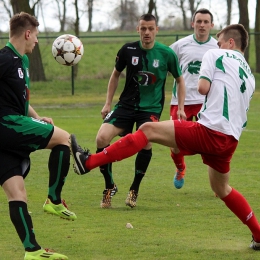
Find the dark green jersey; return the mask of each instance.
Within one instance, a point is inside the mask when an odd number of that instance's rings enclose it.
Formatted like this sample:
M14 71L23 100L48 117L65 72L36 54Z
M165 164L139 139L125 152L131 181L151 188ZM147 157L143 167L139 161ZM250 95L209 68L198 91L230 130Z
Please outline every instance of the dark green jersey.
M22 56L18 53L9 41L4 48L0 50L0 116L12 114L27 115L28 111L29 99L29 61L27 55Z
M182 75L177 56L172 49L165 45L155 42L153 49L142 49L140 41L136 42L125 44L119 51L117 55L115 69L121 72L126 68L126 80L123 92L121 94L118 104L130 109L153 112L161 114L164 105L165 93L165 84L168 71L172 74L175 79Z

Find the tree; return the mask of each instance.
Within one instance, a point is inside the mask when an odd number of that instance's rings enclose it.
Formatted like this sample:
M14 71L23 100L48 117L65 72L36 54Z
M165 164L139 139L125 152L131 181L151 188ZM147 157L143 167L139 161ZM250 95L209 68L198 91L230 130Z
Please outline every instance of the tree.
M226 0L227 2L227 18L226 25L230 25L231 21L231 17L232 7L232 0Z
M88 12L88 30L86 31L91 32L92 30L92 26L93 10L93 6L94 0L87 0Z
M198 7L200 4L202 0L196 0L198 1L193 0L189 0L189 4L190 8L189 7L191 14L191 18L192 18L194 13L195 13L198 8Z
M183 24L183 28L184 30L188 30L189 29L187 25L187 21L186 10L184 4L185 0L173 0L173 4L179 8L180 8L182 12Z
M152 14L153 12L154 9L156 20L157 18L157 22L159 22L159 19L157 11L156 0L149 0L148 7L148 12L146 12Z
M114 18L121 21L120 28L120 30L132 29L135 28L137 19L139 15L138 11L138 7L135 1L125 0L120 0L120 5L114 10L115 16L114 14Z
M74 28L75 34L78 38L79 34L79 22L80 18L79 17L79 13L78 0L74 0L75 11L75 15L76 19L75 17Z
M33 81L46 81L46 79L40 51L39 46L37 43L32 53L28 55L30 62L30 79ZM14 14L18 13L22 11L26 12L32 15L35 15L35 6L41 1L39 0L35 1L32 8L31 8L29 4L29 0L18 0L20 1L14 0L10 0Z
M256 72L260 73L260 51L259 53L260 45L260 0L256 0L256 6L255 23L255 46L256 64Z
M10 19L12 17L12 13L10 7L9 9L8 5L5 0L0 0L1 4L2 3L4 7L4 9L7 13Z
M121 3L120 7L121 11L120 17L121 15L121 23L120 30L123 30L125 28L127 20L127 2L129 1L125 0L121 0L120 3Z
M239 19L239 23L243 25L248 32L250 31L249 24L248 6L248 0L238 0L239 14L240 14ZM248 62L249 56L249 48L247 48L245 52L245 58ZM249 44L250 42L250 34L249 36Z
M74 25L75 36L79 37L79 13L78 0L74 0L74 3L73 3L75 7L75 18L76 16L75 20ZM72 69L73 73L73 76L76 78L78 74L78 65L80 64L75 64L77 65L74 65Z
M198 7L202 1L203 0L189 0L188 4L186 4L186 0L172 0L173 4L176 6L181 9L183 21L183 26L184 30L189 30L191 25L190 24L191 19L193 15L196 11L198 8ZM188 9L191 13L191 17L188 22L187 13Z
M59 32L63 32L65 31L66 17L67 8L66 7L66 1L68 0L55 0L57 4L57 17L60 23L60 28Z

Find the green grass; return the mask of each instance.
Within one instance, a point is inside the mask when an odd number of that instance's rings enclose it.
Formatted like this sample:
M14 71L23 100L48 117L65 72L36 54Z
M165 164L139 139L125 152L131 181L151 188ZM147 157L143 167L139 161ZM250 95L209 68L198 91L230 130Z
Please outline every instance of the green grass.
M259 259L259 253L248 248L251 239L249 230L229 211L221 200L215 197L209 186L206 167L198 155L186 158L187 174L184 187L180 190L176 190L172 183L175 168L170 157L169 149L155 144L153 148L153 157L146 175L142 182L136 208L132 209L125 206L124 202L134 175L134 156L113 165L114 178L119 190L113 201L113 208L108 210L99 207L104 187L103 177L96 168L85 176L77 176L71 168L62 194L70 209L78 215L77 221L69 222L43 213L42 206L47 195L48 179L47 163L49 154L47 150L37 151L31 155L32 162L31 171L26 180L26 187L28 195L28 206L32 216L37 240L44 247L48 247L65 254L72 260L128 260L133 259L152 260L165 259L188 260L192 259L201 260L215 259L236 260L248 260ZM32 83L31 104L39 114L52 117L56 125L76 134L79 143L95 152L95 136L102 122L100 112L105 100L107 82L113 67L113 60L118 47L122 43L114 44L87 44L85 59L80 64L80 74L75 83L75 94L71 96L71 87L69 79L70 69L59 65L50 57L50 49L45 49L45 65L48 82ZM260 183L259 171L260 143L259 127L260 107L260 90L257 89L251 103L248 127L242 135L239 145L232 161L230 184L241 192L248 200L256 214L260 219L260 211L258 198ZM0 196L1 229L0 242L1 260L23 260L23 248L9 219L8 204L3 191ZM169 105L172 80L170 76L167 81L166 104L161 119L169 119ZM98 50L108 53L102 62L99 57ZM115 100L116 102L124 81L122 79ZM134 229L125 229L127 221L133 225ZM257 87L260 83L260 75L256 75Z
M128 208L123 204L133 177L134 157L124 160L113 165L114 177L120 191L113 199L113 209L107 210L99 208L104 183L103 178L97 168L85 176L77 176L71 168L63 194L71 210L77 213L78 219L74 222L68 222L43 213L42 206L46 196L48 182L47 163L49 151L38 151L32 154L32 166L31 171L26 180L29 209L32 213L36 235L39 242L43 247L50 247L69 256L73 260L91 259L95 260L128 259L230 259L257 259L258 252L251 251L248 247L250 240L250 232L225 206L222 201L214 197L213 193L210 189L205 165L203 165L199 156L186 157L187 167L187 174L184 188L178 191L173 187L172 180L174 168L170 158L168 148L154 144L152 161L141 186L137 207L133 209ZM243 134L238 148L233 159L230 183L244 194L255 210L256 215L260 216L257 196L260 184L259 171L259 113L260 93L256 92L249 113L249 123L248 128ZM84 107L60 107L50 108L38 107L38 112L52 117L57 125L76 134L80 143L95 151L95 135L101 123L99 112L102 107L98 104ZM2 253L1 260L17 260L23 258L23 249L7 214L8 208L5 197L1 194L1 209L2 213L1 224L0 249ZM131 222L135 229L125 229L126 222ZM163 119L168 117L168 104L164 110Z

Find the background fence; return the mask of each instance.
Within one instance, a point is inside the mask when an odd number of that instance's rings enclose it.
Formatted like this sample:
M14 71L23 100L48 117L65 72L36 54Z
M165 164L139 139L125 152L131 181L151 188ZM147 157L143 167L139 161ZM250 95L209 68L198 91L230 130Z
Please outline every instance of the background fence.
M107 33L88 35L83 35L79 36L84 46L84 54L77 69L77 77L74 78L73 67L64 66L57 63L53 58L51 50L53 41L59 36L57 33L50 35L42 35L38 36L41 55L46 78L49 83L48 85L48 89L55 89L56 86L62 84L64 87L64 93L70 92L73 96L75 91L80 90L84 92L88 91L88 94L94 88L101 84L106 87L112 71L114 67L115 58L117 53L121 46L127 42L138 41L139 37L138 33L134 34L126 34L122 33L112 34ZM159 31L156 40L168 46L170 45L179 39L193 33L193 31L183 33L163 32ZM255 33L250 33L251 40L249 50L249 63L253 72L254 70L256 61L255 58L255 52L254 37ZM3 47L8 40L8 36L6 35L0 37L0 46ZM41 83L34 82L33 86L42 87ZM216 33L211 33L214 38ZM124 76L124 71L121 75ZM46 94L48 93L46 88Z

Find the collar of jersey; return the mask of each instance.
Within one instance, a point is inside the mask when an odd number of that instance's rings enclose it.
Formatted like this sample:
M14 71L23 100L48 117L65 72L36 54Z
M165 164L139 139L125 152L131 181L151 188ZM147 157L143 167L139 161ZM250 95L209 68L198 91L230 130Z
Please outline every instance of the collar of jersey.
M18 52L13 45L9 42L7 42L6 46L13 50L17 56L18 56L22 59L23 59L23 55L22 57L21 54L18 53Z
M149 49L143 48L141 41L139 41L139 46L142 50L149 51L153 49L157 43L155 40L154 43L153 47Z
M211 37L210 34L207 40L203 42L201 42L196 39L195 34L193 34L193 38L197 43L201 45L206 43L210 41Z

